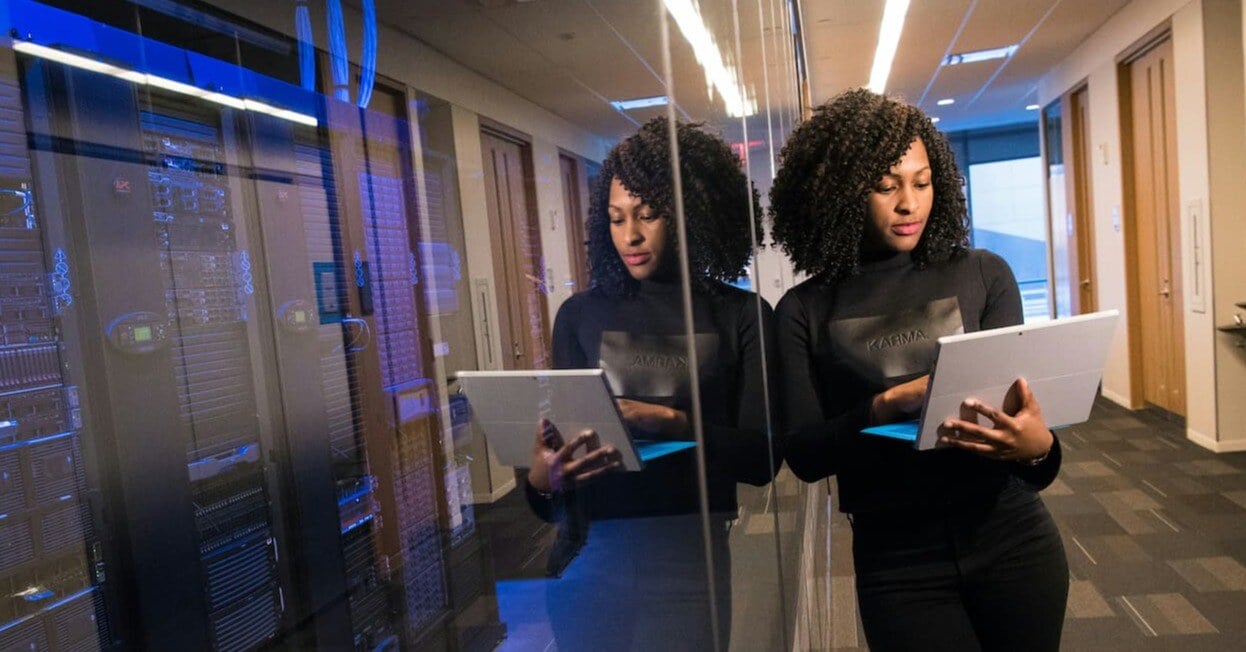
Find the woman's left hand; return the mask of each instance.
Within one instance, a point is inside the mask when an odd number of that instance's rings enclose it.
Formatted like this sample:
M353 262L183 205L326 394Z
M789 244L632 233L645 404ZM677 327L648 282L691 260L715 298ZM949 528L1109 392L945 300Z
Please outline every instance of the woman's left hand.
M629 428L645 434L667 437L679 437L685 435L688 430L688 420L685 412L661 405L627 399L616 399L616 403L624 422Z
M1045 422L1038 402L1024 379L1018 379L1009 390L1001 410L974 399L967 399L961 405L961 419L947 419L939 428L939 446L960 448L997 460L1024 462L1040 459L1048 453L1054 444L1054 438ZM993 426L982 426L977 423L977 415L985 416Z

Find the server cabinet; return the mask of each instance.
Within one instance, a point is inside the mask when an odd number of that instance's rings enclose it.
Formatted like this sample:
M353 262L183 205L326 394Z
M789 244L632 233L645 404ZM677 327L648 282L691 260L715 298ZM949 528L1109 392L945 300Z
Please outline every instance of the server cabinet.
M62 211L82 286L77 294L85 383L94 408L88 420L100 443L102 465L116 482L107 498L129 597L138 604L135 636L150 647L248 649L281 632L284 590L278 559L281 534L273 465L271 374L262 355L263 321L256 316L255 280L249 268L250 236L241 215L239 181L229 175L228 143L236 138L228 115L172 99L138 93L131 82L33 61L28 77L28 103L47 117L33 132L48 140L48 177L42 185L58 184Z
M403 116L367 111L320 97L321 124L309 126L145 84L21 54L6 87L15 122L0 121L0 263L1 326L0 429L0 581L9 581L15 601L0 617L0 644L61 649L119 648L245 650L269 647L336 649L480 649L493 646L500 631L485 548L471 528L470 509L457 503L464 468L452 464L452 418L429 332L429 301L445 302L421 284L421 270L447 267L444 246L422 241L409 127Z
M0 57L0 590L0 649L95 650L111 638L108 603L113 598L104 565L105 543L99 538L99 477L85 460L92 448L82 417L81 369L69 364L77 344L65 338L66 326L73 323L64 313L72 303L69 256L64 245L64 235L45 210L45 197L35 188L35 171L27 145L27 115L22 106L18 72L12 55Z

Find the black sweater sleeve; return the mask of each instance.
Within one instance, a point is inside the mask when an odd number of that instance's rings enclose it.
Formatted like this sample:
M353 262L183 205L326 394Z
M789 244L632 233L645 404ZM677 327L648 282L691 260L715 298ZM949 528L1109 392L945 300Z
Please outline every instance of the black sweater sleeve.
M773 363L775 346L774 312L766 301L755 295L748 295L741 308L737 319L740 365L737 382L737 407L734 427L706 424L705 429L708 452L735 481L761 486L771 481L782 462L781 428L768 428L767 418L772 412L767 402L766 387L774 388L778 373Z
M981 329L986 330L1022 324L1025 319L1018 285L1008 264L996 254L982 250L979 257L979 270L986 293L985 307L980 322Z
M780 302L777 311L779 358L782 379L781 388L783 420L787 428L785 458L795 475L806 482L813 482L834 474L848 439L869 424L871 400L863 400L838 415L823 415L820 384L813 368L812 342L813 326L798 294L789 292Z

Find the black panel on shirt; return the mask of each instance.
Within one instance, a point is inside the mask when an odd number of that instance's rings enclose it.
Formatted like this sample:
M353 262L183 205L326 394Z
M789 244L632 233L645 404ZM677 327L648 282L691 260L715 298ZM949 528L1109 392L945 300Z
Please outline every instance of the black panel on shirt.
M772 443L768 432L762 369L762 337L770 339L765 350L774 351L773 310L761 300L760 321L757 295L724 285L712 292L694 291L693 308L706 453L710 510L732 516L736 511L736 483L743 482L760 485L770 481L782 460L777 435ZM663 404L688 412L690 405L681 288L676 284L643 282L635 296L611 297L596 289L576 294L560 306L552 332L555 368L605 368L612 386L619 396ZM696 513L700 508L695 451L689 450L652 460L642 472L608 474L591 483L576 499L594 519Z
M997 328L1022 323L1020 294L1010 269L1000 257L983 250L971 250L950 261L919 268L906 253L863 264L859 274L838 281L817 277L799 285L786 294L776 310L781 372L783 414L788 427L785 458L798 477L810 481L837 474L843 512L856 512L895 508L917 508L946 501L993 498L1011 473L1038 487L1051 483L1060 464L1058 445L1045 463L1033 469L991 460L960 450L915 451L909 443L859 433L870 424L870 404L875 394L929 372L933 363L933 339L941 335Z
M659 335L632 333L624 331L602 331L599 362L616 397L674 406L680 397L690 397L690 377L688 370L687 335ZM719 345L718 333L696 333L695 338L699 369L698 378L703 382L712 376L719 362L716 358Z

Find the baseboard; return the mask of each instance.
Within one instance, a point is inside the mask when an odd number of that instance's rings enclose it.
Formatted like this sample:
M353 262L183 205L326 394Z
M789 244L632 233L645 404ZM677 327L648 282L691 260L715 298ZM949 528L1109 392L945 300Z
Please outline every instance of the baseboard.
M1116 404L1127 409L1133 409L1128 399L1114 391L1104 388L1100 390L1102 396Z
M473 504L490 504L500 499L506 495L517 486L516 480L512 477L489 493L485 493L473 492Z
M1207 435L1188 428L1186 434L1188 440L1202 447L1217 453L1224 453L1241 452L1246 451L1246 440L1219 441Z

